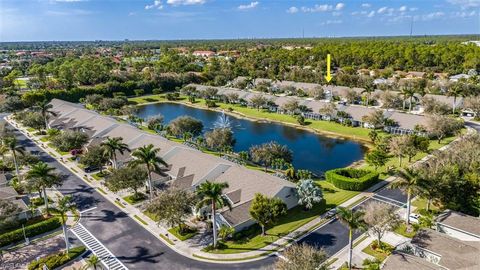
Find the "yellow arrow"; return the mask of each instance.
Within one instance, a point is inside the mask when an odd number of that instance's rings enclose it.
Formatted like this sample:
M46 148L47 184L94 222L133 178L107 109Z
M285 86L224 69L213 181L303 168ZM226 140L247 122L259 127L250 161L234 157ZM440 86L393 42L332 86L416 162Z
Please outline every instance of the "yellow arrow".
M327 76L325 76L325 80L326 78L327 82L330 82L332 78L331 73L331 68L330 70L331 62L331 58L330 54L327 54Z

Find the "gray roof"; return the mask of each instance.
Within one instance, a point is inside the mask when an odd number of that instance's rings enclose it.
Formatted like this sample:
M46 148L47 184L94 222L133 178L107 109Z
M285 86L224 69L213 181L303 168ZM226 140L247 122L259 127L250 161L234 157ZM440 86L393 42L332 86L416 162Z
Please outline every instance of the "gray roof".
M471 216L459 212L448 210L438 216L437 222L469 233L474 234L480 237L480 218Z
M243 223L250 220L251 218L249 213L249 209L252 201L248 201L242 203L235 206L230 210L227 209L221 212L221 214L227 221L230 225L235 226Z
M234 206L251 201L255 193L259 192L271 196L276 196L283 188L288 187L295 188L294 184L269 174L258 171L251 170L239 165L215 156L204 153L186 146L146 132L127 124L118 123L113 119L88 110L68 102L56 99L52 100L53 110L60 108L67 113L52 120L60 124L71 126L79 125L86 126L96 134L91 143L98 143L102 138L111 137L122 137L124 142L133 150L137 148L150 143L160 150L159 154L170 166L169 174L174 180L173 185L184 188L188 186L193 187L207 180L221 182L227 182L229 186L225 193L233 192L234 201L241 199ZM230 219L242 220L246 218L250 219L248 208L244 214L238 208L230 214ZM116 156L119 161L127 161L131 159L129 152ZM179 175L178 182L174 179ZM69 106L74 109L68 110Z
M462 241L439 232L429 229L421 229L411 241L412 244L442 256L438 264L449 269L479 269L480 265L480 241Z
M447 269L440 266L427 261L427 260L416 256L400 252L395 252L385 260L383 264L382 270L396 270L405 269L426 270L430 270Z

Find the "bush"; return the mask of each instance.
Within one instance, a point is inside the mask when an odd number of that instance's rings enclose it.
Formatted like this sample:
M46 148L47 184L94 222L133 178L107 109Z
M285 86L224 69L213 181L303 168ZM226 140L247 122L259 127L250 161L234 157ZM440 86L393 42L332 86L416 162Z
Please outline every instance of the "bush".
M58 228L62 225L58 218L51 218L44 221L31 225L25 227L25 233L26 237L32 237L40 234L45 233ZM5 246L24 240L23 230L22 228L0 235L0 247Z
M72 260L84 253L86 249L83 245L78 247L70 248L68 256L64 251L47 256L42 258L38 260L32 261L28 266L28 270L43 269L44 264L50 269L54 269L66 264L67 263Z
M373 184L378 181L379 174L375 171L363 170L351 168L342 168L338 169L330 170L325 173L326 179L328 182L332 183L335 187L346 190L359 191L365 190Z

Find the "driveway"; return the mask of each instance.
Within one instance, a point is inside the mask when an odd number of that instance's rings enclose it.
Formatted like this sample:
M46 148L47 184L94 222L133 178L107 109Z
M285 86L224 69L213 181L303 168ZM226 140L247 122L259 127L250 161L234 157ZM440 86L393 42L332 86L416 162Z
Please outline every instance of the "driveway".
M334 255L348 245L349 239L349 229L336 218L328 223L320 227L299 241L300 243L304 243L315 246L319 248L323 248L330 256ZM390 204L396 207L401 207L407 202L406 195L404 195L400 189L389 189L388 187L378 191L375 195L358 205L353 209L359 209L368 203L373 200L379 201ZM352 235L354 240L360 236L363 232L356 232Z
M96 208L83 214L80 222L120 260L130 269L227 269L264 269L274 263L276 257L270 257L258 261L246 263L224 264L201 262L180 255L171 249L136 222L102 196L94 189L89 186L37 146L16 129L15 134L19 140L25 147L27 152L38 153L41 160L56 168L65 178L63 185L57 188L63 195L72 195L80 211Z

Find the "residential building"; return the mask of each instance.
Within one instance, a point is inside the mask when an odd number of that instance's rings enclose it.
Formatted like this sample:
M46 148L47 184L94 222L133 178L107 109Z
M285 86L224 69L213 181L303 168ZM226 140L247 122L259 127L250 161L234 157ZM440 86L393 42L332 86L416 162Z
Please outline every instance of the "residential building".
M480 241L480 218L471 216L459 212L448 210L438 216L436 220L437 231L444 233L450 236L454 237L463 241Z
M232 202L232 210L222 209L219 213L218 225L227 224L238 230L243 229L254 223L249 214L248 207L257 192L273 197L277 197L283 200L290 209L298 204L295 188L295 184L267 173L251 170L233 162L211 155L202 152L179 143L168 140L158 135L151 134L125 123L121 123L110 117L102 115L90 110L86 109L81 105L55 99L51 101L56 116L49 121L52 127L64 130L76 130L86 133L90 139L89 145L99 144L108 137L123 137L123 142L127 144L132 151L144 145L151 144L160 149L159 154L169 165L159 174L155 174L153 178L155 187L160 187L166 185L173 185L180 188L194 190L197 186L206 181L221 182L227 182L229 186L225 196ZM126 163L133 158L127 152L122 155L117 155L119 166Z

